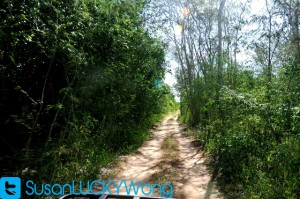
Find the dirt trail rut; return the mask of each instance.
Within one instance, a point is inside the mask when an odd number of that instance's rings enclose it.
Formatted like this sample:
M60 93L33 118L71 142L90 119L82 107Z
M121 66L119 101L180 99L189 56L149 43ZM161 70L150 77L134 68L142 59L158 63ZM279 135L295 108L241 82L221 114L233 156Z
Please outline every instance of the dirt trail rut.
M215 188L214 184L211 179L211 177L204 163L205 160L202 153L199 149L192 146L192 139L182 136L182 130L177 120L177 115L172 115L164 119L164 121L152 131L152 138L144 143L142 147L139 148L137 152L131 155L127 156L125 160L121 164L121 169L115 180L118 181L125 180L129 185L131 180L135 182L140 181L144 184L146 183L153 184L153 177L156 173L161 172L162 154L161 146L165 138L170 135L178 141L179 147L179 158L180 164L176 170L178 176L174 182L167 182L173 184L173 197L180 199L210 199L221 198L220 194ZM162 193L156 190L156 194L154 196L159 196L163 197ZM120 194L126 194L126 190L121 188L120 190ZM140 190L136 195L145 196ZM166 194L170 191L166 186ZM146 188L144 192L151 191L145 187ZM129 195L135 195L132 191ZM153 196L153 194L152 194L148 196Z

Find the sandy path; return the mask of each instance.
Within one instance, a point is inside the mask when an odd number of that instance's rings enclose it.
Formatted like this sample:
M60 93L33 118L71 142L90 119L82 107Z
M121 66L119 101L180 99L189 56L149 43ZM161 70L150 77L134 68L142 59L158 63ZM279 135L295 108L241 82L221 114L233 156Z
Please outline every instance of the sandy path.
M177 181L173 183L173 190L181 195L173 196L182 199L209 199L221 198L219 193L215 189L209 173L204 164L204 158L202 152L192 146L192 139L182 136L181 132L181 128L177 120L177 115L173 115L168 117L156 128L152 132L152 138L141 146L136 153L128 156L121 164L121 169L115 180L119 181L124 180L129 184L132 179L137 184L138 180L143 184L153 182L153 176L160 171L161 157L162 154L161 147L163 141L166 136L173 134L174 138L179 141L180 165L177 169L179 176ZM167 190L156 188L156 192L160 191L160 195L164 197L164 191L169 192L167 188L165 189ZM145 196L140 189L139 193L130 192L130 195L134 195ZM125 189L121 188L119 194L127 194ZM149 188L145 187L144 192L150 192ZM154 196L160 196L157 192ZM153 194L148 195L153 197Z

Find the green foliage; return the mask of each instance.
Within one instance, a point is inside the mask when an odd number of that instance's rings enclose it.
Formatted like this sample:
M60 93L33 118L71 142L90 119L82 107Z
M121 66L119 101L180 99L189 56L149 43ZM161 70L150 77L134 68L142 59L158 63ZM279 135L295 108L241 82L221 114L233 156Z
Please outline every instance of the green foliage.
M285 73L292 68L288 68L279 76L274 76L269 99L267 89L265 85L264 74L255 76L249 71L241 71L236 74L238 84L233 90L233 86L226 78L224 81L227 86L223 86L219 93L219 100L214 90L216 79L209 79L213 81L208 81L204 78L211 78L211 76L205 77L197 77L193 81L189 98L185 92L181 92L181 117L188 125L196 127L199 131L198 138L205 145L205 149L210 152L211 156L210 162L213 169L218 173L217 177L221 191L225 194L227 198L299 198L300 189L299 182L300 176L299 167L300 163L299 159L300 155L299 146L300 137L299 130L299 98L295 97L299 94L298 85L293 81L298 78L297 73ZM228 71L224 71L225 77Z
M220 172L219 181L224 187L224 192L228 194L228 197L236 198L237 196L231 193L237 191L240 198L298 198L300 173L299 172L299 159L300 155L299 146L299 131L287 132L281 118L284 118L284 112L282 107L261 102L251 94L242 94L225 87L221 91L220 105L222 110L227 110L223 118L217 119L210 123L206 128L202 128L198 138L206 144L206 149L209 150L214 161L214 167ZM299 122L298 111L298 107L293 107L294 112L292 118L294 118L292 126ZM244 187L239 189L240 186Z
M13 173L25 176L30 176L41 181L55 182L97 177L100 167L108 165L118 154L127 152L139 146L148 136L148 129L158 116L176 108L176 103L168 87L155 88L155 80L164 78L164 51L165 45L159 41L150 37L143 27L142 14L146 1L129 1L89 0L79 1L37 0L25 2L3 0L0 4L0 77L1 81L0 100L0 126L2 130L1 137L1 152L6 159L1 159L1 170L5 171L8 175Z
M181 120L194 129L199 132L197 136L211 156L209 160L214 171L213 176L217 178L219 183L226 198L300 198L300 185L299 139L300 69L299 16L298 1L287 1L276 0L264 2L262 13L251 16L251 7L253 3L247 1L238 5L233 1L226 1L225 12L222 14L222 5L225 1L219 1L220 4L208 5L194 1L181 4L189 9L179 38L174 37L176 49L175 56L180 66L177 76L180 99ZM248 27L256 24L256 27L249 31ZM217 16L214 11L220 9Z

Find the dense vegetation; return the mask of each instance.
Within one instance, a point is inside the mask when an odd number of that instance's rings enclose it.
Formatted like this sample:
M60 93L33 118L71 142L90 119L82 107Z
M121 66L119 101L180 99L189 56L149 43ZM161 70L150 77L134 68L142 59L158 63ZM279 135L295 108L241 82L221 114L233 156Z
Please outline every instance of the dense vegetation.
M107 165L119 154L130 151L140 145L148 137L148 130L154 122L158 121L160 115L169 111L177 105L173 96L170 92L170 88L161 83L165 73L164 58L165 45L148 34L144 27L143 11L146 1L74 0L39 0L29 1L5 0L0 2L0 105L1 175L15 175L41 182L54 183L66 183L73 180L95 179L99 174L100 167Z
M177 88L180 93L181 103L181 120L198 131L198 138L204 145L211 155L210 163L215 169L215 176L223 187L223 191L228 198L300 198L300 91L299 87L300 77L300 54L299 25L300 5L299 1L287 1L281 0L263 1L264 9L259 14L251 15L249 1L229 1L222 0L207 2L190 1L176 6L183 8L183 14L173 18L177 19L177 25L182 32L173 38L174 47L176 51L175 55L180 67L177 74L178 84ZM247 62L237 58L242 56Z
M131 151L141 144L148 137L148 130L154 122L159 120L162 114L177 108L169 87L160 83L166 71L164 66L166 45L152 35L163 38L168 42L178 64L176 87L180 96L181 120L198 132L197 137L209 153L211 166L215 169L214 174L227 198L300 198L300 26L300 0L265 0L263 10L255 13L251 9L251 1L211 0L161 0L157 1L135 0L36 0L29 1L2 0L0 6L0 165L1 175L15 175L41 182L55 183L97 178L101 166L109 165L118 155Z

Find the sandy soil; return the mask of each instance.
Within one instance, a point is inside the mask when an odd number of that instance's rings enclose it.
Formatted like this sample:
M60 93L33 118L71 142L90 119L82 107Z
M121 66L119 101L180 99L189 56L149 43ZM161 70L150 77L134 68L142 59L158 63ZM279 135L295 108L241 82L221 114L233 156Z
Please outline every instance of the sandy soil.
M174 138L178 140L179 144L179 155L180 165L176 170L178 173L177 180L171 184L173 184L173 192L176 194L172 196L182 199L210 199L221 198L220 193L215 188L214 182L212 182L211 176L204 164L205 159L202 152L198 148L193 146L193 141L191 138L183 136L181 127L177 120L177 115L172 115L164 119L162 123L152 130L152 138L144 143L142 147L139 148L137 152L124 158L121 164L121 168L115 180L119 182L125 179L128 185L133 180L138 186L138 181L141 181L141 185L146 183L153 184L153 178L157 172L161 172L162 154L161 146L163 141L166 136L173 135ZM167 196L170 191L169 186L164 186L161 184L160 190L158 186L154 189L156 193L154 194L149 193L149 196ZM130 195L146 196L139 188L139 192L136 194L131 190ZM119 194L128 194L123 186L121 186ZM150 188L145 186L144 193L148 193L151 192Z

